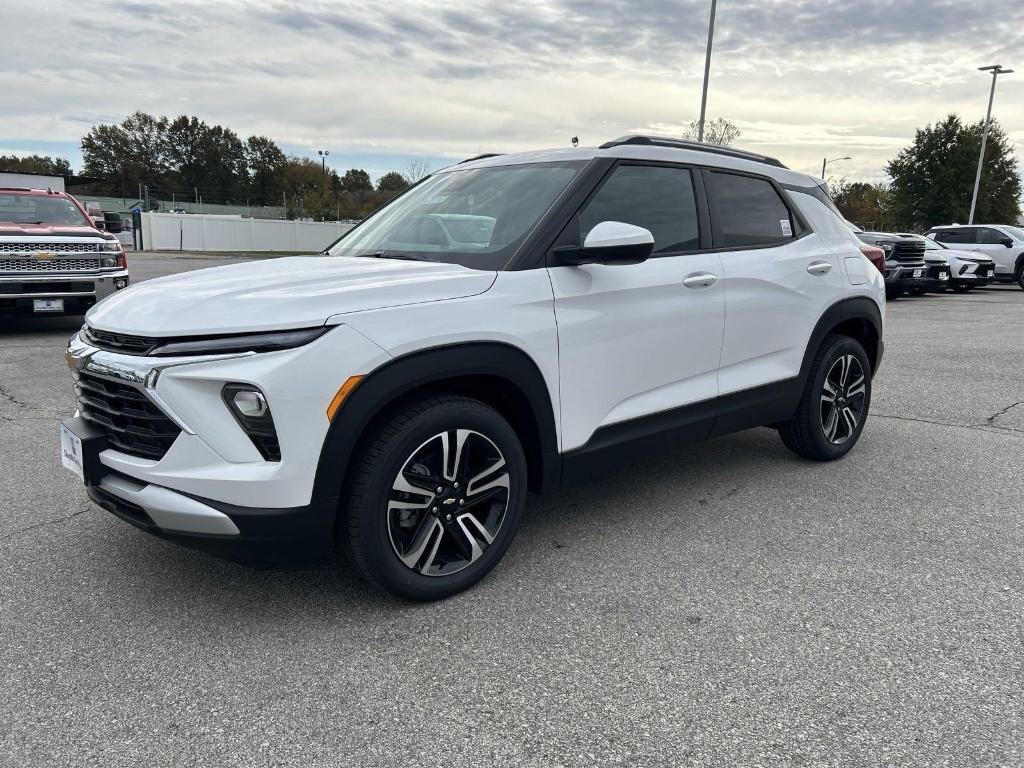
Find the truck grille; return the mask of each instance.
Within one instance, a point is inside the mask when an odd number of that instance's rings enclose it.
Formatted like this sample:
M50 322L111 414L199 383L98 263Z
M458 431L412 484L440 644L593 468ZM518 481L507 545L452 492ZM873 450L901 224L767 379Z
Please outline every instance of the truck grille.
M132 386L104 379L83 371L74 371L74 376L77 405L82 418L98 427L105 432L109 447L133 456L154 460L162 459L180 433L180 428L172 421L141 391Z
M902 265L923 265L925 251L923 243L915 241L916 242L897 242L893 244L892 256Z
M99 242L84 242L80 243L64 242L1 242L0 247L0 253L33 253L38 252L61 253L95 253L99 251Z
M101 269L101 260L97 258L57 258L46 260L40 260L24 258L0 258L0 272L91 272Z

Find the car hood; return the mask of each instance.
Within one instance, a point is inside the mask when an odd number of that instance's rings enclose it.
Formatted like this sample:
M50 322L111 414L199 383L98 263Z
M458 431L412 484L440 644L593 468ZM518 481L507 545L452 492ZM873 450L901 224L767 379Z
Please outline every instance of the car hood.
M486 292L494 282L498 273L449 264L374 258L313 256L277 258L201 270L150 280L110 296L89 311L86 322L102 330L135 335L168 336L236 333L318 326L333 316L373 309L458 298Z
M978 252L951 249L947 249L942 252L944 256L967 261L981 263L981 264L994 263L992 259L985 255Z
M17 223L0 221L0 237L42 237L87 238L113 239L112 235L105 234L93 227L84 225L78 226Z

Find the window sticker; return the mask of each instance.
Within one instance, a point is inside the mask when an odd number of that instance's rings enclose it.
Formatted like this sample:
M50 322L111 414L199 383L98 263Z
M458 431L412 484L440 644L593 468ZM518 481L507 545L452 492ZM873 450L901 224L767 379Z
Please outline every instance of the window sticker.
M787 219L781 219L780 224L783 237L791 237L792 233L791 222Z

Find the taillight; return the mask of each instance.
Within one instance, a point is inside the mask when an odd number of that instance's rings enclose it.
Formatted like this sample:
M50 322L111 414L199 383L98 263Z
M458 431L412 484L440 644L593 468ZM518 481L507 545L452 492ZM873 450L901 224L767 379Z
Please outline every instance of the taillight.
M885 252L882 248L865 244L860 246L860 250L877 269L880 273L884 274Z

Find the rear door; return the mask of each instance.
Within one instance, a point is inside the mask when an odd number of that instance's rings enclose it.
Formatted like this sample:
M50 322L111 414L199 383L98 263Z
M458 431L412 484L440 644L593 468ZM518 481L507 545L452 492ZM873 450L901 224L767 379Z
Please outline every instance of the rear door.
M725 288L726 320L719 383L724 418L730 408L730 394L743 401L745 407L754 406L759 399L769 403L780 394L789 393L801 366L808 341L821 314L844 295L844 278L836 249L809 229L778 186L771 179L729 171L705 170L703 175L715 237L715 244L720 250ZM751 397L737 396L746 391Z
M619 160L570 221L554 245L579 245L593 226L604 221L624 222L649 229L655 238L654 255L642 264L624 265L550 266L558 333L563 452L575 449L593 439L596 446L603 438L594 436L600 429L611 442L622 437L624 430L654 431L673 426L686 430L691 438L707 437L712 426L724 322L724 303L719 256L703 246L711 246L706 217L698 212L698 176L690 167ZM700 403L704 405L681 414L681 407Z

